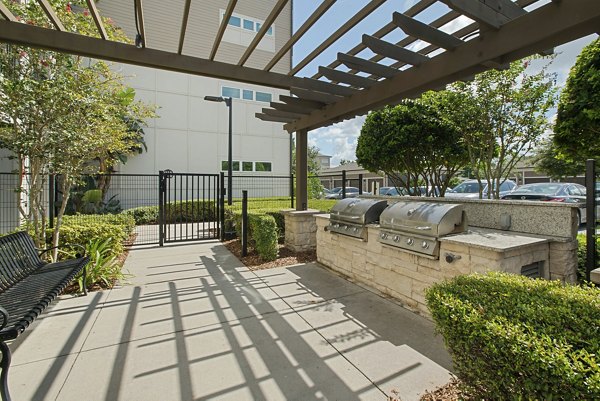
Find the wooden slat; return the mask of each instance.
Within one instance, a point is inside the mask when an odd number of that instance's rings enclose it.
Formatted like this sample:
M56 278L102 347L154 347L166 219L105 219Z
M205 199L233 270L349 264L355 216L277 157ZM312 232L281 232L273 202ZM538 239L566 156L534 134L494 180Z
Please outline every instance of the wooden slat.
M516 3L511 0L483 0L484 3L489 7L510 19L511 20L519 17L527 13L526 11Z
M291 104L278 102L271 102L270 107L277 110L294 112L296 113L308 115L311 112L315 110L315 108L304 105Z
M262 113L257 113L256 112L255 117L263 121L271 122L288 123L289 123L295 120L294 118L288 118L272 116Z
M294 105L307 108L315 109L319 109L326 105L322 102L300 99L300 98L283 95L279 95L279 100L286 103L290 105Z
M455 48L463 44L462 40L452 35L446 33L436 28L432 27L417 20L399 13L395 12L393 14L393 22L408 35L409 35L445 49L450 50Z
M143 7L142 0L135 0L135 5L137 13L137 19L138 27L141 38L142 43L142 47L145 48L147 47L147 44L145 32L145 26L143 12Z
M363 44L370 48L373 52L385 57L400 61L404 63L416 66L420 65L424 62L429 60L428 57L388 42L368 35L363 35L362 38Z
M17 20L13 13L0 1L0 15L1 15L7 20L13 22L17 22Z
M338 82L342 82L347 83L353 86L361 88L366 88L370 87L377 82L376 80L356 75L350 74L340 71L328 68L329 67L319 67L319 72L330 80Z
M182 54L183 47L186 33L189 16L190 9L191 5L191 0L186 0L184 11L182 19L182 23L181 27L179 44L178 49L178 54Z
M296 119L297 119L307 114L304 113L298 113L286 111L276 110L277 109L262 108L262 113L270 116L277 117Z
M56 14L52 7L48 2L47 0L37 0L38 4L40 5L44 12L50 20L51 22L57 30L62 32L66 30L62 23Z
M485 4L477 0L443 0L449 7L464 15L465 15L474 20L494 28L494 29L498 29L511 19L495 10L494 10Z
M342 99L343 97L317 91L300 88L293 87L289 90L292 94L306 100L312 100L322 102L328 104L334 103Z
M337 0L324 0L321 4L305 22L282 47L265 67L263 70L270 71L277 63L292 47L320 18Z
M91 14L101 38L105 40L109 39L108 38L108 35L104 26L100 15L95 4L95 0L86 0L90 14Z
M392 68L388 66L343 53L338 53L337 58L343 64L352 69L356 70L370 73L376 76L381 77L389 78L397 74L399 70Z
M303 88L310 89L322 92L340 96L348 96L356 93L357 89L352 88L344 86L338 85L323 81L310 78L300 78L303 80L303 84L297 86Z
M357 24L369 15L376 9L386 2L386 0L372 0L349 20L345 23L328 38L323 42L301 61L290 71L289 75L294 75L301 70L320 54L334 43Z
M252 41L240 59L238 63L239 66L243 66L247 61L250 56L254 51L262 39L266 34L268 30L273 24L275 20L283 10L283 9L287 4L290 0L279 0L271 12L262 25L260 30L256 34Z
M232 15L238 0L230 0L227 8L225 12L215 39L209 58L210 61L213 61L215 57L223 36L228 24L229 20Z

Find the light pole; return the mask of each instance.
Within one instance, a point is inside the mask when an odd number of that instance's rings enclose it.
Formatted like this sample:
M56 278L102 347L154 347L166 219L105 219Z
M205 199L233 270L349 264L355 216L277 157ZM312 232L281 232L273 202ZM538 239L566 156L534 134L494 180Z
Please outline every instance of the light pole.
M228 144L228 156L227 189L227 199L228 205L232 205L232 144L232 97L212 96L205 96L204 100L208 101L217 102L224 102L229 110L229 121Z

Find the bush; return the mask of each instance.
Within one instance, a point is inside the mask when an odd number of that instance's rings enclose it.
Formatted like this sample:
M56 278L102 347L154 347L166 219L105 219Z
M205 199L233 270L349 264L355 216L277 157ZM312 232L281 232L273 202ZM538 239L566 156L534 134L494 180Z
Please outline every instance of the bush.
M474 399L503 400L578 400L600 399L600 370L597 359L600 351L600 291L594 287L563 286L559 281L534 280L521 276L502 273L491 273L487 275L460 276L446 282L433 285L426 294L427 304L453 358L456 373Z
M158 224L159 216L159 210L158 206L143 206L124 210L121 214L133 217L136 225Z
M248 212L248 223L249 227L248 238L249 245L254 248L263 261L271 261L276 259L278 254L278 230L276 222L272 215L262 213ZM241 212L234 212L235 225L238 238L241 238L241 223L242 217Z
M584 283L586 279L586 267L587 253L586 234L578 234L577 238L578 244L578 249L577 253L578 263L577 277L579 283ZM600 267L600 236L596 236L596 262L597 260L596 268Z
M86 245L86 254L89 256L90 260L86 267L87 269L85 287L89 289L95 284L99 284L104 288L110 288L116 280L120 280L126 277L122 270L121 265L117 259L118 255L115 256L111 237L103 240L99 239L89 241ZM79 291L82 291L84 287L83 276L83 272L80 272L76 277L79 287Z

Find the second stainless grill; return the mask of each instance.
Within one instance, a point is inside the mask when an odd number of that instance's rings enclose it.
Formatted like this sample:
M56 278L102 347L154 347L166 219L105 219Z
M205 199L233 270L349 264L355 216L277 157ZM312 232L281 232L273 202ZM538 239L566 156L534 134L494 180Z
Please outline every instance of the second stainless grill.
M383 200L351 198L347 198L339 201L333 206L330 212L330 216L329 231L360 238L366 239L366 232L365 225L377 222L382 212L387 206L387 201Z
M380 216L380 224L381 228L379 241L385 244L423 254L435 257L439 257L439 238L446 235L465 231L467 226L465 214L462 205L458 204L434 203L430 202L397 202L386 209Z

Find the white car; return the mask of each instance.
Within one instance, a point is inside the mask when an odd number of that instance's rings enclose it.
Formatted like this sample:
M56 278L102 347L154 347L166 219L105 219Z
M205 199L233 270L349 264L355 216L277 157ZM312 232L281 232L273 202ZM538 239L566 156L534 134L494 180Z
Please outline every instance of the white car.
M479 199L479 184L477 180L468 180L445 192L445 197L450 198L456 198ZM510 192L517 186L516 183L511 180L505 180L500 186L500 197ZM483 180L481 184L483 187L482 196L486 200L488 191L488 184Z

